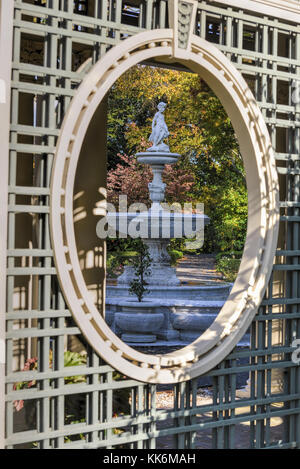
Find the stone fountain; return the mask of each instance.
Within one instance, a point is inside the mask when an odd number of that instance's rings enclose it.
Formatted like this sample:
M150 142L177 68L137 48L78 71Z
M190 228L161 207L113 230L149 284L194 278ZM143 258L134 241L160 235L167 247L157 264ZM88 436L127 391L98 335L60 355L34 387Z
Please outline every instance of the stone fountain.
M176 163L181 156L176 153L171 153L169 147L164 141L169 135L168 128L164 120L165 103L159 103L157 112L154 117L152 125L152 132L149 139L153 144L147 151L136 154L138 162L149 165L153 173L153 180L148 186L152 205L148 211L134 212L107 213L107 222L121 233L128 234L128 225L139 227L143 243L147 245L151 259L150 275L147 279L148 291L145 304L134 306L132 302L132 297L129 293L129 286L134 277L134 269L130 266L125 266L124 271L117 279L117 285L107 285L106 294L106 320L111 327L125 341L139 345L150 343L157 345L185 345L196 339L213 321L223 305L231 289L231 284L213 284L183 285L177 277L175 268L171 266L171 261L167 248L171 238L190 238L200 231L204 232L204 225L209 223L209 219L204 213L186 213L166 210L163 203L165 198L165 185L162 179L162 174L166 165ZM149 314L150 305L152 310L152 315L157 315L156 321ZM135 322L134 314L138 315L140 322ZM146 335L145 327L153 328Z

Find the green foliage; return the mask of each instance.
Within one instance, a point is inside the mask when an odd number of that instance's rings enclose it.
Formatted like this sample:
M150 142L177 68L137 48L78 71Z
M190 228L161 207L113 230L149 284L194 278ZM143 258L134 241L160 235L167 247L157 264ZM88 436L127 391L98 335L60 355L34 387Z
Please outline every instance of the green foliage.
M168 252L171 258L171 265L175 266L178 260L181 259L184 255L182 251L179 251L174 249L172 250L168 250Z
M217 262L221 259L225 257L227 258L234 259L241 259L243 253L242 249L241 251L231 251L218 253L216 256L216 262Z
M140 238L132 239L134 238L127 237L129 238L124 238L108 239L106 243L107 243L107 253L115 255L121 258L122 257L126 257L128 252L138 252L142 243L142 242Z
M121 263L120 257L119 257L117 252L113 253L108 251L107 255L106 266L106 273L108 278L116 278L118 275L118 269Z
M206 227L205 240L203 251L208 252L237 251L242 250L244 245L247 227L248 201L246 188L243 185L238 187L218 187L214 186L207 188L203 201L206 213L210 218L210 224Z
M143 244L141 244L138 255L137 257L133 258L132 263L134 270L135 274L135 278L130 284L129 293L135 295L140 303L144 296L148 291L146 287L147 283L145 278L150 275L151 258L150 257L147 246Z
M65 395L65 406L64 425L71 425L86 422L86 393ZM115 390L113 396L113 401L114 417L130 412L130 406L129 402L130 394L130 388L121 388ZM86 353L72 352L68 350L64 352L64 367L84 366L87 362ZM31 412L34 422L36 418L36 402L32 400L26 400L14 401L14 407L17 412L24 410L24 405L30 406ZM37 371L38 367L38 359L35 357L26 360L23 371ZM63 378L66 384L77 384L81 382L86 382L86 375L76 375ZM18 382L14 384L14 390L18 390L27 389L32 387L36 387L36 380ZM84 440L86 436L82 433L63 437L66 444L67 443L78 440ZM121 381L128 378L115 371L112 378L116 381ZM53 362L53 354L50 350L49 359L49 367L52 368ZM114 434L122 433L124 430L113 429ZM33 442L31 447L37 448L39 443ZM53 382L50 379L50 384Z
M241 261L242 251L232 251L234 252L219 253L216 257L216 264L217 270L223 274L225 280L230 282L234 282L237 276L238 271Z
M106 263L107 271L107 276L110 278L116 278L121 274L123 266L127 265L132 263L132 259L137 256L139 251L141 248L142 242L140 238L134 239L129 237L127 238L108 239L106 242L107 246L107 259Z
M79 366L86 364L86 354L82 353L68 351L64 351L64 367ZM26 359L24 367L22 371L38 371L38 359L35 357ZM36 380L31 380L29 381L22 381L14 384L14 390L28 389L36 386ZM85 376L81 375L77 375L64 378L66 384L70 384L79 383L85 381ZM14 406L17 411L22 410L24 403L23 399L18 401L14 401ZM50 349L49 358L49 368L52 369L53 359L53 353Z
M76 352L66 351L64 353L64 366L66 367L77 366L81 366L86 364L86 356L87 355ZM78 375L76 376L65 377L65 383L68 384L84 382L86 377L82 375Z

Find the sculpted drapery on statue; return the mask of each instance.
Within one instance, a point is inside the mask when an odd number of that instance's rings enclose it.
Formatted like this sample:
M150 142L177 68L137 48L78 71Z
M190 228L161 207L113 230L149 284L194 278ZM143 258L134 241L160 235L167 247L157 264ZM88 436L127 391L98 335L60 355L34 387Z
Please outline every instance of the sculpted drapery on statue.
M163 102L160 102L157 107L159 111L155 115L153 119L152 126L152 132L149 139L154 145L146 150L150 151L170 152L169 146L162 141L167 138L169 134L168 128L165 121L164 114L163 114L166 108L167 104Z

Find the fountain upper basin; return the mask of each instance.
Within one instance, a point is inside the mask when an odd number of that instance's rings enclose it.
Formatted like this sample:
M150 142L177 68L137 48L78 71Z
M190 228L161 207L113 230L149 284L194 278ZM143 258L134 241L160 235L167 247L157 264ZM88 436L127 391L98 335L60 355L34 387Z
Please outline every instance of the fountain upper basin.
M172 164L176 163L178 159L181 155L177 153L163 152L157 152L153 151L153 152L148 151L146 152L137 153L136 156L139 163L146 164L151 165L149 166L156 165L161 165Z
M143 238L147 239L152 238L164 238L168 239L173 238L193 237L197 233L204 229L204 226L210 222L209 217L203 214L174 212L163 210L153 210L152 208L147 211L141 212L108 212L106 217L108 225L116 231L124 235ZM137 232L140 235L136 236Z

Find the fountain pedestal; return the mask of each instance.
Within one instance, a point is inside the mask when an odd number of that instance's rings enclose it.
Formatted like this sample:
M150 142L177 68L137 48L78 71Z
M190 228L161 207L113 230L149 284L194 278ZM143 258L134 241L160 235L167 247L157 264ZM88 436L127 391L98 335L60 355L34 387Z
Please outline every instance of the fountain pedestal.
M170 238L167 238L163 232L164 227L163 219L164 211L161 204L165 199L165 190L166 186L163 182L162 178L162 174L166 164L175 164L181 155L176 153L151 151L137 153L137 159L139 163L146 164L151 167L153 174L153 180L148 184L150 196L152 203L150 211L153 219L157 216L159 221L152 223L153 230L157 232L158 237L153 236L153 232L151 230L151 237L142 239L144 243L148 248L151 261L150 273L148 281L148 285L159 285L174 286L179 284L180 282L176 275L176 270L171 265L171 259L167 251L167 247L170 242ZM171 220L167 220L167 229L170 229Z
M180 284L180 282L176 275L176 269L171 266L171 259L167 251L167 247L171 239L142 239L143 243L148 247L149 253L151 260L151 265L149 269L150 273L147 279L147 284L155 286L159 285L170 286L175 286ZM118 285L129 285L135 276L133 267L129 266L124 266L124 272L118 278Z
M166 186L163 182L162 178L162 174L167 164L172 164L176 163L181 155L176 153L156 152L147 151L149 152L145 152L137 153L136 156L139 163L146 164L150 166L152 170L153 174L153 180L148 185L150 196L152 202L152 206L151 208L153 211L158 210L162 210L160 203L164 201L165 197L165 188Z
M149 151L136 154L138 163L147 164L152 168L153 174L153 180L148 184L152 206L148 212L137 215L137 222L147 224L148 236L142 238L143 243L148 247L151 260L150 274L147 280L148 285L154 285L175 286L181 284L176 275L176 270L171 265L171 259L167 251L167 247L170 242L170 237L176 237L176 223L182 228L183 221L181 214L172 217L170 213L163 209L161 205L165 198L165 185L162 179L162 174L166 164L173 164L177 162L180 155L175 153L156 151ZM134 278L134 273L133 268L129 266L125 266L123 274L118 277L118 285L129 285ZM180 237L182 237L182 230L180 230Z

